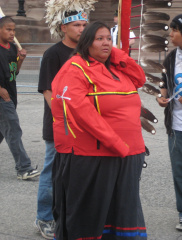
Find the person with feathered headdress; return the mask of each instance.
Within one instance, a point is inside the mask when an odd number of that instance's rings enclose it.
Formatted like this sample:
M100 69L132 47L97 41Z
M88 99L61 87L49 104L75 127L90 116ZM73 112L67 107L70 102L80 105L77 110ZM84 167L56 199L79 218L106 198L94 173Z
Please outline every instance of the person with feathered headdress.
M89 12L94 9L95 0L86 1L86 0L50 0L45 3L46 7L46 21L48 24L52 36L61 39L60 41L45 51L41 64L39 80L38 91L44 95L44 109L43 132L43 138L45 141L46 148L44 166L40 176L37 200L37 215L35 223L35 227L39 230L42 236L47 239L53 239L54 235L54 223L52 211L53 196L52 195L52 167L55 151L53 137L51 106L51 83L59 70L65 62L66 62L76 46L82 32L88 21ZM58 215L54 210L54 216Z
M50 29L51 34L55 37L59 37L63 38L64 34L62 30L60 29L60 25L63 24L63 25L77 20L82 20L86 19L89 20L87 18L91 10L94 10L94 5L92 5L98 1L96 0L88 0L90 1L84 0L48 0L45 4L46 8L47 6L46 14L45 19L46 17L46 24L47 22Z

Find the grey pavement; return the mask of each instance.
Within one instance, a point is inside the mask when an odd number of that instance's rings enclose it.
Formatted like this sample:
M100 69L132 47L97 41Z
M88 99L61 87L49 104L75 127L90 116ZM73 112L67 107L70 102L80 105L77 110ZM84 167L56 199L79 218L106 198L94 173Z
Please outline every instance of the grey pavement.
M141 197L146 224L148 235L148 240L182 240L182 232L175 231L175 226L178 221L178 216L175 204L175 198L170 163L167 144L167 137L163 123L163 109L158 106L154 97L146 94L140 91L141 98L147 108L148 108L155 114L159 121L155 126L157 131L155 135L143 131L145 142L150 151L150 156L145 158L148 165L146 169L143 169L141 180ZM33 180L25 181L16 180L16 173L14 169L14 161L5 141L4 140L0 146L0 235L0 240L39 240L43 238L35 231L33 226L36 216L36 204L38 184L38 178ZM36 93L36 88L22 87L17 90L22 93L18 95L18 112L23 133L23 142L26 150L32 161L33 166L38 165L40 170L42 169L44 160L44 153L45 147L42 138L43 97L39 94L21 94L28 91ZM29 72L29 78L19 76L17 80L17 84L24 85L37 86L37 78Z

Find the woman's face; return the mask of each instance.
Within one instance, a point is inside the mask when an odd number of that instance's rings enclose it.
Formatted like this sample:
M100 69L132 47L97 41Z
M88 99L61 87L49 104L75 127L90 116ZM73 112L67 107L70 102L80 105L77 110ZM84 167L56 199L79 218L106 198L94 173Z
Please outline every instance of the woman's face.
M89 51L89 55L93 58L100 62L105 63L108 58L110 55L112 47L112 41L111 37L110 32L107 28L103 27L103 28L98 29L95 35L95 38L92 44L88 49Z

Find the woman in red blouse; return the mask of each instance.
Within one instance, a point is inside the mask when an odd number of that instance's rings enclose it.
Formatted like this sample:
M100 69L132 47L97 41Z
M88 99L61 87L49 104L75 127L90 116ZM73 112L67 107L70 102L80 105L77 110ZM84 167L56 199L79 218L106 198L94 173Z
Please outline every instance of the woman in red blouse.
M56 240L105 239L109 240L130 239L147 239L146 230L139 195L139 181L144 160L145 147L142 135L140 118L141 104L137 89L143 86L146 78L141 67L123 51L112 47L111 35L108 26L101 22L94 22L86 27L81 36L77 47L74 56L69 59L57 74L52 84L53 93L51 106L54 119L53 125L55 146L57 151L53 168L54 198L54 206L53 211L56 222Z

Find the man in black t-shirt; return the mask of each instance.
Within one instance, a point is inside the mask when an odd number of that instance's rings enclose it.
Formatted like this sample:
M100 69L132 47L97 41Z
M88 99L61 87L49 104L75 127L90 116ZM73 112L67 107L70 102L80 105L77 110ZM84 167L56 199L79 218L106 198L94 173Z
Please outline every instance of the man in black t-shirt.
M26 55L26 51L23 49L19 51L17 57L17 51L16 47L12 42L14 38L15 34L15 22L9 17L2 17L0 20L0 141L1 143L4 137L8 145L15 161L15 168L17 171L17 178L25 180L26 179L35 177L41 174L31 166L31 161L27 154L25 150L21 139L22 133L19 123L19 119L16 111L17 101L16 76Z
M56 151L54 147L53 134L53 120L51 112L51 97L52 93L51 88L51 84L55 76L59 70L68 59L72 53L88 20L86 15L75 11L73 12L66 13L64 19L65 23L60 25L60 33L64 35L64 40L59 42L48 49L44 53L41 65L39 80L38 91L44 95L44 106L43 129L43 138L45 141L46 149L45 154L44 167L41 173L39 181L39 186L37 200L37 215L35 223L36 226L44 238L53 239L54 231L54 222L52 212L52 171L52 165ZM73 18L69 18L70 16L74 16Z

